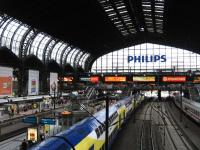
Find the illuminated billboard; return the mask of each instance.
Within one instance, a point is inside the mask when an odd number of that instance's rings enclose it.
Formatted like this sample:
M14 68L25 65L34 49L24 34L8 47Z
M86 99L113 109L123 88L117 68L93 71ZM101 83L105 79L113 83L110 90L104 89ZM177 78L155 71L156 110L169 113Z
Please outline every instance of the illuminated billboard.
M28 128L28 140L29 140L33 142L37 142L38 140L38 132L37 128Z
M186 76L163 76L162 79L163 82L186 82Z
M91 81L90 80L90 78L88 77L80 77L80 81L87 82Z
M155 76L133 76L133 82L155 82Z
M73 81L73 77L64 77L64 81L67 82L72 82Z
M97 76L92 76L91 78L90 76L90 81L93 83L98 83L99 81L99 77Z
M195 76L193 80L193 83L200 83L200 76Z
M126 82L126 76L106 76L105 78L105 82Z

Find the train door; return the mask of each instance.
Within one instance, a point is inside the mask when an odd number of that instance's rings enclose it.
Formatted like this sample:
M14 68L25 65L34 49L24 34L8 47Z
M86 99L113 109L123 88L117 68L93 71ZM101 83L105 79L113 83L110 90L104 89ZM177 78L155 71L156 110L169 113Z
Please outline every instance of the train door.
M94 145L93 145L88 149L90 150L94 150Z
M125 121L126 113L124 109L123 112L123 118L122 122L124 122Z
M119 114L119 129L121 125L121 114Z

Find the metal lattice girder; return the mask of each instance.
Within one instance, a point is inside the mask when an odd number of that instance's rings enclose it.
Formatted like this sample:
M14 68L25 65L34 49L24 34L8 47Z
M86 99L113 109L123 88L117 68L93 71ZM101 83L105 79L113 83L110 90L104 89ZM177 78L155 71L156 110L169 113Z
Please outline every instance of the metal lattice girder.
M33 29L33 33L28 40L25 46L24 48L23 46L24 57L28 55L30 54L31 46L35 38L39 33L38 31L34 31ZM29 54L28 53L29 51Z
M70 46L71 45L66 45L61 54L60 64L62 67L63 63L63 58L65 51L66 53L66 48L67 50Z
M53 49L59 41L57 39L54 44L50 47L49 51L46 51L45 57L46 55L45 61L48 62L51 58L51 53Z
M85 53L83 52L81 52L81 51L77 53L74 58L73 67L76 68L77 68L77 63L79 60L80 56L83 56L81 55Z
M56 53L55 58L55 60L58 64L60 61L58 59L58 55L63 52L61 50L65 47L65 43L62 43L59 47Z
M43 60L43 55L46 47L51 40L52 39L48 36L45 36L45 38L41 40L40 44L38 46L37 53L36 51L36 56L41 60ZM42 53L39 51L42 50ZM41 58L40 56L41 54Z
M82 54L78 56L76 60L75 65L76 68L80 66L79 63L82 58L85 54L87 52L82 52Z
M33 33L33 30L30 28L28 28L28 29L24 35L23 36L20 42L19 47L19 58L23 58L25 56L24 47L25 47L24 44L27 44L25 42L28 36L28 35Z
M44 48L42 59L43 62L46 62L46 57L47 55L46 56L48 46L49 46L51 42L54 44L53 42L55 42L55 40L50 38L46 44Z
M74 67L73 64L73 63L75 60L76 53L78 53L80 51L76 48L73 52L70 58L70 63L72 67Z
M6 30L10 22L11 22L15 19L11 18L10 17L10 21L9 18L3 25L5 24L4 28L2 25L3 29L3 30L0 36L1 37L0 44L1 46L3 42L2 43L3 38L2 38L4 34L4 33Z
M68 64L67 63L67 60L68 56L71 52L72 51L76 48L75 47L71 47L70 51L68 51L64 59L64 65Z

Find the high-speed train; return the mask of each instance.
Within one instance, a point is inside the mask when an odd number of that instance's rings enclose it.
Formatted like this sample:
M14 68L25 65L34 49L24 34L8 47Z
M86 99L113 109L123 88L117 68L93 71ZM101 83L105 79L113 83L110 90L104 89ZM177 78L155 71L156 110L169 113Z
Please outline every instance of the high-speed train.
M51 137L31 148L31 150L74 150L72 149L79 150L104 150L105 140L105 109L104 109L94 114L94 117L88 117L80 122L77 123L65 131L62 132L56 135ZM109 107L109 146L111 145L119 130L121 129L122 125L127 119L130 115L133 110L143 101L144 97L138 94L137 96L127 97L126 97L119 101Z
M200 88L195 86L193 87L191 87L187 89L183 90L182 99L182 106L181 103L181 96L180 92L178 92L174 93L174 97L175 97L174 101L177 106L189 116L193 119L198 123L200 123L200 93L199 94Z

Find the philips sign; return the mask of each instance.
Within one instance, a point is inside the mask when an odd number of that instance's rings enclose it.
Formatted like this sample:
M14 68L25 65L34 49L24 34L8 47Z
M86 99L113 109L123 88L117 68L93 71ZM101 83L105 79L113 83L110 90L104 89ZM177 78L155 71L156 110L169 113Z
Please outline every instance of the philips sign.
M131 63L129 62L134 61L134 63L139 62L158 62L158 61L162 62L166 62L167 58L166 60L166 55L153 55L149 56L147 55L145 56L128 56L128 63Z

